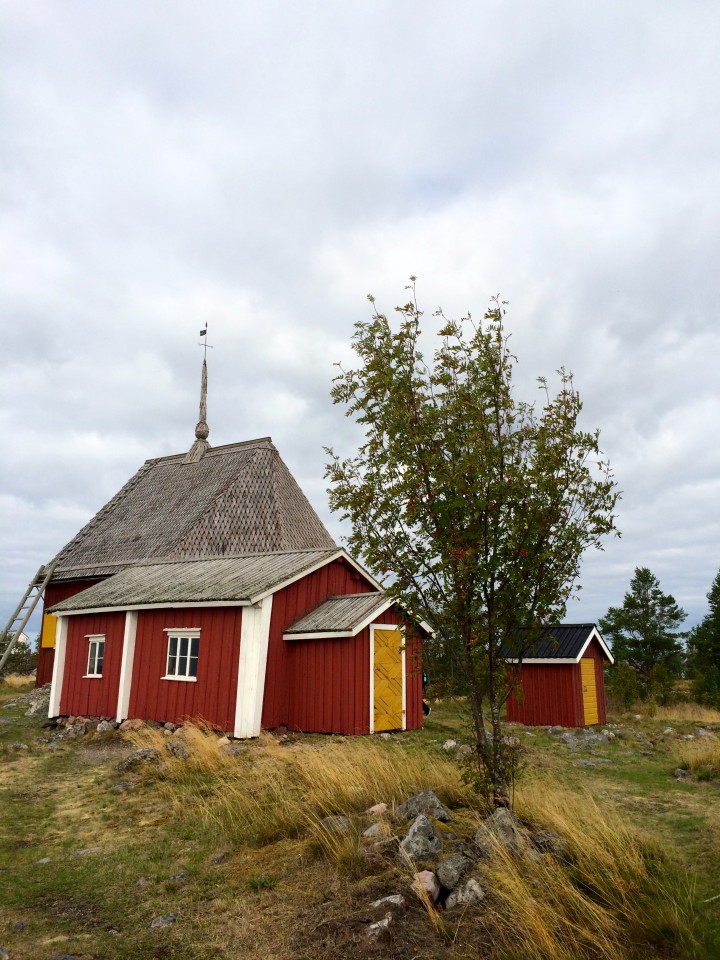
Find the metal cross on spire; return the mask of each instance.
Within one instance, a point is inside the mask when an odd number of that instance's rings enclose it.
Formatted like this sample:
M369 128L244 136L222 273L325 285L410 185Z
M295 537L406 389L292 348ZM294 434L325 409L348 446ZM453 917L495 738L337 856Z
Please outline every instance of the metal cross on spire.
M208 343L207 340L208 325L206 321L204 329L200 331L199 335L204 338L203 342L199 343L198 346L204 347L204 359L206 362L207 356L207 348L213 349L213 346Z

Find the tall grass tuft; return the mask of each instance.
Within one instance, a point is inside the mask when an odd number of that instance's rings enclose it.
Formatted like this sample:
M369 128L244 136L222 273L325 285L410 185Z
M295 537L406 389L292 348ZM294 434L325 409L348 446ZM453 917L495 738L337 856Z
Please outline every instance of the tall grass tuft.
M10 674L2 677L2 682L9 687L13 689L17 689L25 686L34 685L35 681L35 677L33 674L23 675Z
M549 830L561 836L568 846L569 864L561 864L547 854L536 859L513 856L499 847L487 870L487 882L492 894L492 928L497 950L532 960L592 958L596 960L625 960L629 944L649 951L666 949L669 943L689 957L693 947L693 883L687 874L656 844L641 835L616 813L600 808L590 796L580 796L539 780L520 788L516 812L535 830Z
M352 816L381 801L392 807L425 787L433 788L441 799L452 805L469 804L472 799L469 789L462 783L457 765L448 757L426 753L414 752L397 743L387 743L364 737L340 742L328 740L281 746L273 737L263 737L239 757L218 746L216 735L191 726L184 735L190 756L188 760L178 760L166 754L160 773L163 789L180 814L183 810L202 822L205 828L240 842L262 844L284 837L306 835L309 821L317 823L331 814ZM138 745L152 745L164 751L165 737L157 731L143 730L131 735Z
M699 780L711 780L720 779L720 740L703 740L694 742L684 741L677 750L680 766L689 771Z

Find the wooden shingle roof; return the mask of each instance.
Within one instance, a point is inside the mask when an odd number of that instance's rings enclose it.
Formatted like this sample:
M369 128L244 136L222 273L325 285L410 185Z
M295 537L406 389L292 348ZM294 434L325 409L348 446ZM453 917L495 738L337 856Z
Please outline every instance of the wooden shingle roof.
M243 553L260 553L314 549L336 549L336 545L268 437L257 440L211 448L196 462L186 462L185 453L149 460L58 554L53 580L106 576L141 560L220 556Z
M365 593L332 597L285 629L284 634L285 639L300 639L327 636L353 636L362 629L380 613L392 605L383 592Z
M242 604L254 603L283 586L336 559L341 559L356 566L343 550L337 548L330 550L306 550L200 559L185 559L133 565L50 608L53 613L82 612L93 610L127 609L157 606Z

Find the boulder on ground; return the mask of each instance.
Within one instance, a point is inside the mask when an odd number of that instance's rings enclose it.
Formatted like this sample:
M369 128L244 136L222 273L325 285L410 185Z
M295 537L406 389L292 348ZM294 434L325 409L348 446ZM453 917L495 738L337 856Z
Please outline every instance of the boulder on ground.
M391 909L404 910L407 906L405 898L399 894L394 895L389 895L372 902L369 905L371 909L382 909L386 910Z
M144 721L138 718L130 718L125 720L120 724L119 729L121 731L130 731L142 729L145 725Z
M168 739L165 743L166 750L175 758L181 760L188 760L190 755L187 748L180 740L174 739Z
M419 814L424 814L433 818L441 822L449 822L452 818L448 811L443 807L438 798L433 791L429 789L425 789L407 800L398 807L398 812L403 818L407 819L415 817Z
M567 845L564 839L556 833L549 831L540 831L530 835L531 842L537 851L544 854L546 853L551 855L557 860L562 863L568 863L570 858Z
M159 751L153 748L140 748L134 750L124 759L117 764L116 768L118 772L124 772L148 764L159 763L160 757Z
M446 901L446 909L451 909L458 906L465 905L478 905L484 900L485 894L477 880L473 878L469 878L451 892Z
M420 812L414 820L400 844L401 851L407 857L413 860L422 860L439 854L442 850L443 843L442 838L429 818Z
M514 856L522 853L527 844L527 833L512 812L506 808L497 808L491 815L486 818L475 836L475 845L482 857L492 853L492 845L493 841L501 846Z
M447 890L452 890L458 886L462 877L467 871L471 864L471 860L462 853L455 853L443 859L438 865L436 869L437 876L442 886Z
M321 821L321 825L327 830L332 833L346 833L350 831L351 825L349 818L339 815L334 815L323 818Z
M415 874L412 886L413 890L422 901L427 900L434 905L439 899L441 890L440 883L436 875L432 871L424 870Z

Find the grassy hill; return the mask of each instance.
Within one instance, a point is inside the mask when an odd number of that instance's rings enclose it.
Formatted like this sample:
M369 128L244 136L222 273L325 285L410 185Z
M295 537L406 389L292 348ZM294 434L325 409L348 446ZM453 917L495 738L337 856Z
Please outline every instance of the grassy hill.
M0 957L39 960L73 956L86 960L181 960L379 958L539 958L618 960L646 957L720 957L720 741L707 736L684 740L702 721L708 728L719 716L614 717L610 742L593 743L514 725L508 731L522 740L526 770L517 791L515 811L529 828L559 833L570 851L567 864L550 856L518 857L499 849L472 867L486 895L481 905L437 910L411 892L415 870L432 864L410 864L397 853L408 823L392 818L398 804L422 788L431 787L453 815L452 822L438 825L446 853L473 852L473 840L486 815L462 781L456 751L442 749L447 738L463 739L462 703L437 704L423 731L374 738L267 736L246 745L219 746L217 734L187 727L171 738L160 730L94 733L68 740L41 728L42 715L26 717L21 688L0 687ZM384 915L370 904L397 892L405 897L406 907L394 913L388 933L376 940L368 938L369 925ZM390 806L373 841L361 836L374 819L363 811L382 801ZM158 751L155 761L118 770L118 764L139 748ZM672 772L681 765L695 772L679 782ZM342 831L327 816L347 816Z

